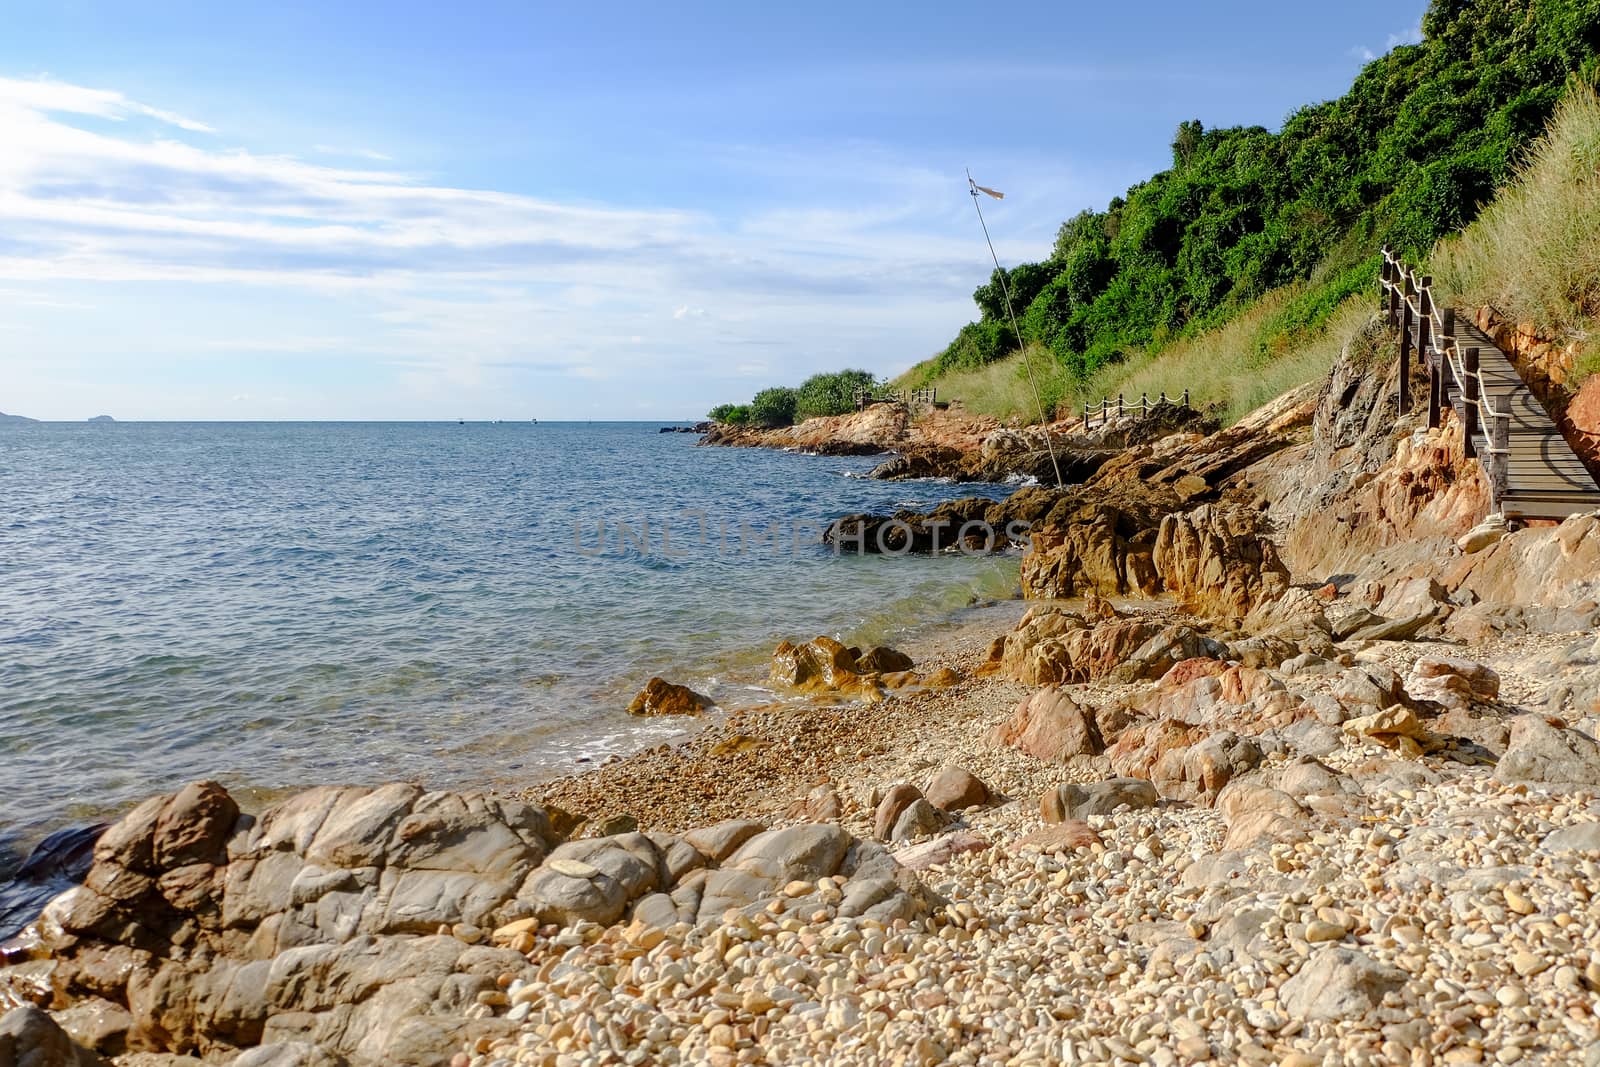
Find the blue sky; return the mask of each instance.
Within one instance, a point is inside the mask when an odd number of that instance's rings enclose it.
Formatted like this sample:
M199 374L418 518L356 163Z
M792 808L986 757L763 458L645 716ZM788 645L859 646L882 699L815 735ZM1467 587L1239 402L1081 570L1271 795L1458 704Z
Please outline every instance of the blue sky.
M969 294L989 273L962 172L1009 194L986 208L1003 263L1043 256L1061 220L1167 165L1172 131L1181 120L1275 126L1296 106L1341 94L1364 59L1416 36L1422 5L1353 0L1336 5L1137 3L628 4L506 3L0 3L0 411L69 420L106 412L122 419L696 418L713 404L847 365L893 374L937 350L974 313Z

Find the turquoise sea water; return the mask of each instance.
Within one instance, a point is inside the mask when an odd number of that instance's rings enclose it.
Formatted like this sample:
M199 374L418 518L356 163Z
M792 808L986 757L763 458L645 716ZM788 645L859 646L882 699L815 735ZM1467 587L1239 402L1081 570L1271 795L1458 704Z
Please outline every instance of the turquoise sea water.
M828 633L850 640L890 639L982 596L1007 594L1015 584L1015 559L842 557L804 540L839 513L918 506L975 493L1004 496L1005 487L873 482L859 478L877 460L696 447L693 435L657 434L655 424L46 424L0 429L0 782L0 831L25 835L110 812L196 777L217 777L236 790L269 792L316 783L415 778L439 787L521 784L671 736L683 723L635 720L623 708L652 673L690 684L729 704L761 695L750 688L776 641Z

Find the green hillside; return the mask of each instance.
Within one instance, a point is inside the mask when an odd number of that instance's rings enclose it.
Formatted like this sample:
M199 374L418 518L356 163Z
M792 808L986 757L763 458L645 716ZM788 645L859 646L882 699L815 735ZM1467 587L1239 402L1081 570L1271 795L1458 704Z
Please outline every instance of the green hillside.
M1571 85L1592 82L1600 65L1600 0L1435 0L1423 20L1424 39L1368 63L1344 97L1295 111L1276 134L1261 127L1206 129L1199 120L1181 124L1172 143L1173 165L1115 199L1102 211L1084 212L1064 222L1048 258L1005 271L1022 336L1012 333L997 272L973 294L980 313L942 352L901 377L902 385L934 384L978 410L1014 415L1034 408L1013 353L1026 343L1044 379L1045 404L1052 408L1130 381L1165 355L1222 349L1243 378L1229 407L1302 372L1309 378L1326 353L1329 324L1373 292L1381 246L1387 242L1415 261L1471 221L1511 176Z

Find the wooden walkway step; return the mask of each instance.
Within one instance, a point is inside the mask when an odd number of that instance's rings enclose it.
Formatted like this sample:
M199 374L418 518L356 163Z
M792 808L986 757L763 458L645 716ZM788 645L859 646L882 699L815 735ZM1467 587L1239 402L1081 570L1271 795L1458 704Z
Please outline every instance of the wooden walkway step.
M1492 507L1507 518L1559 518L1600 510L1600 487L1564 438L1558 426L1504 352L1460 310L1435 308L1431 280L1409 269L1391 250L1385 247L1381 288L1387 321L1401 329L1401 409L1410 410L1409 362L1415 352L1430 374L1429 425L1437 428L1442 407L1453 408L1466 428L1469 454L1477 456L1490 485Z
M1478 348L1480 382L1491 409L1509 412L1506 429L1505 486L1500 511L1508 517L1561 518L1600 509L1600 489L1562 435L1559 428L1502 350L1460 311L1455 317L1454 340L1458 354L1468 348ZM1442 358L1439 352L1430 352L1430 364L1441 367L1446 379L1445 399L1466 423L1466 401L1454 372L1458 363ZM1475 452L1487 458L1493 446L1487 425L1480 425L1474 436Z

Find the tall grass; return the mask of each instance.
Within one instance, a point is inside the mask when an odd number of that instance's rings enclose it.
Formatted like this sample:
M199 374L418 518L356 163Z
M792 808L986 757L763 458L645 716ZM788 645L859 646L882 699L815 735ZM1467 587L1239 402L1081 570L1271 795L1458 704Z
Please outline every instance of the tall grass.
M1430 260L1435 282L1451 300L1463 304L1490 304L1517 321L1531 321L1544 332L1575 339L1588 337L1600 315L1600 100L1591 86L1572 85L1543 136L1533 147L1511 183L1503 187L1489 207L1462 234L1440 241ZM1600 352L1591 352L1585 370L1595 373Z
M1029 352L1046 411L1073 418L1085 404L1119 394L1136 403L1142 392L1154 400L1163 392L1176 399L1186 388L1195 407L1216 407L1228 425L1270 400L1325 373L1338 356L1345 340L1370 316L1376 305L1376 295L1360 294L1343 299L1318 325L1285 333L1285 314L1302 304L1309 288L1303 283L1276 289L1216 328L1173 342L1157 352L1136 352L1120 362L1104 366L1086 381L1078 381L1042 347ZM967 410L1003 418L1037 421L1037 407L1020 353L974 370L948 374L935 380L941 397L960 399Z

